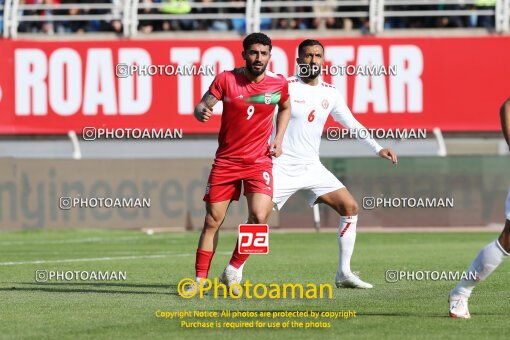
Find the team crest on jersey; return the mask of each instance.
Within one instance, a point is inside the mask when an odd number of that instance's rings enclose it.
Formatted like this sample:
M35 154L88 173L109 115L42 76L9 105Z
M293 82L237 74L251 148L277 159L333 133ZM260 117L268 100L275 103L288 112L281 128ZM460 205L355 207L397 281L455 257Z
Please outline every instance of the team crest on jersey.
M264 97L264 100L265 104L271 104L272 94L270 93L266 93Z
M329 107L329 103L327 99L324 99L322 102L322 106L325 110L326 109Z

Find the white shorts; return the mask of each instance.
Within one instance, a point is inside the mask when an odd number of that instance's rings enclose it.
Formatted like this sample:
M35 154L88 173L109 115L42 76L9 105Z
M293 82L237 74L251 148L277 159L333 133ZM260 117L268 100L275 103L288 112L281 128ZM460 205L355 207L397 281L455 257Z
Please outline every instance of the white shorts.
M277 209L280 210L288 199L288 198L299 190L309 190L309 197L308 199L310 206L313 206L318 197L345 187L332 173L319 162L306 165L299 165L273 164L273 180L274 184L273 201L276 205Z
M510 187L509 187L507 196L506 201L505 211L506 215L506 219L510 221Z

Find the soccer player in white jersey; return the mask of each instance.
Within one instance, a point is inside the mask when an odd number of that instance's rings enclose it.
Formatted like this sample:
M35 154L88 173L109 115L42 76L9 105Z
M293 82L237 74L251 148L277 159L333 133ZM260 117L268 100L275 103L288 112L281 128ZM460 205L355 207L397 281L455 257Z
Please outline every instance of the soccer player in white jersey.
M482 248L478 255L469 268L467 278L460 281L454 289L450 292L449 299L449 315L454 318L470 318L468 306L468 300L474 287L480 282L486 279L502 262L506 258L510 255L510 189L509 187L505 205L506 221L505 226L499 237ZM510 149L510 98L508 98L501 108L500 112L502 129L506 141ZM472 275L476 277L475 281L471 279Z
M273 201L278 209L281 209L290 196L299 190L306 189L310 191L310 205L325 202L341 215L337 238L340 250L339 265L335 279L337 287L354 288L372 288L372 285L363 281L351 271L350 264L355 242L358 206L354 198L340 181L321 164L319 157L319 150L323 129L329 115L348 129L365 129L353 116L339 91L332 85L321 81L319 77L324 60L324 50L320 41L307 39L299 45L297 62L300 66L307 65L309 73L288 78L291 103L291 116L282 146L283 154L278 158L273 158L273 170L274 188ZM367 138L362 141L376 154L397 164L397 156L392 150L383 148L373 139ZM241 283L243 266L236 268L229 265L224 274L226 284Z

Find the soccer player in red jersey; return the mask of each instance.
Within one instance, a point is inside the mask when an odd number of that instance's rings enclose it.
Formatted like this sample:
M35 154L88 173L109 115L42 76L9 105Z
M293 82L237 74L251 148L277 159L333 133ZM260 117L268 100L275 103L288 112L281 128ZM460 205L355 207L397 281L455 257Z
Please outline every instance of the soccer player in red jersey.
M242 185L247 199L249 215L248 223L263 224L267 222L272 206L273 183L272 176L272 156L277 157L281 155L283 138L290 116L290 105L287 81L285 77L266 70L271 54L272 45L269 37L261 33L253 33L244 38L242 55L245 62L245 67L223 72L217 76L195 109L194 114L199 121L206 122L211 118L213 106L219 101L223 101L223 110L218 141L219 145L208 181L204 198L206 205L206 215L196 254L196 278L198 283L207 277L210 266L218 241L218 233L231 201L239 199ZM227 282L225 278L229 267L240 268L249 256L237 253L237 245L228 266L221 278L223 282ZM273 117L276 106L278 106L278 115L276 121L276 137L269 146L269 141L273 128Z

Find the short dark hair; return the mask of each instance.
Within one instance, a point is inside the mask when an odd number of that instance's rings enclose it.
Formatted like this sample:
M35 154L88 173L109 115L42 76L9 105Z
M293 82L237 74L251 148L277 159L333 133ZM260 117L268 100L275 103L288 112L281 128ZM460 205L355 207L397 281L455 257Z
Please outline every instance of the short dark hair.
M318 45L322 47L322 48L324 52L324 47L321 43L320 41L311 39L306 39L299 44L298 50L298 54L300 57L304 53L304 49L309 46L314 46Z
M261 44L269 47L270 52L272 48L272 43L270 38L266 35L262 33L252 33L245 37L243 41L243 47L245 51L248 50L251 45L256 44Z

